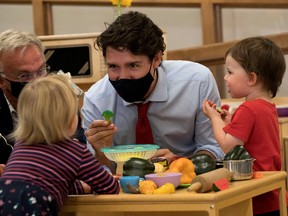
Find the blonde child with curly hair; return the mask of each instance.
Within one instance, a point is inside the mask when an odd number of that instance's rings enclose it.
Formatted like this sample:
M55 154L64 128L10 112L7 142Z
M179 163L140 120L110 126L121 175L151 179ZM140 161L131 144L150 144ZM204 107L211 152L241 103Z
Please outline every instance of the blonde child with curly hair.
M19 120L18 125L13 135L16 141L13 151L8 161L4 172L0 180L0 215L16 215L35 214L56 215L66 199L69 193L78 194L83 194L86 190L91 188L91 192L98 194L118 194L120 189L118 181L110 174L106 171L94 157L85 144L83 144L72 138L77 128L78 119L77 115L78 109L78 99L73 91L67 78L62 75L53 74L46 77L38 79L26 85L20 95L18 103L18 114Z

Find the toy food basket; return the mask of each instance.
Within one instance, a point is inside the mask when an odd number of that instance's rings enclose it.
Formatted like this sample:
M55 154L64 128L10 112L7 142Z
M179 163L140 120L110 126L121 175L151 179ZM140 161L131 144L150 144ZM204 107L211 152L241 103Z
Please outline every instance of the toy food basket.
M107 147L101 148L101 150L109 160L114 161L117 163L117 167L116 174L118 174L122 175L123 169L123 163L132 157L142 158L143 159L147 159L151 158L160 147L158 146L160 145L144 144L132 144L130 145L122 145Z

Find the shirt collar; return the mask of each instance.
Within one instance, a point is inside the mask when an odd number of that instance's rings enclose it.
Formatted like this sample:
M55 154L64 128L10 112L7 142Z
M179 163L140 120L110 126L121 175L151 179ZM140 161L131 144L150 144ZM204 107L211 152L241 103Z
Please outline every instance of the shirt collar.
M5 94L4 95L4 96L8 105L12 118L13 124L15 128L15 124L16 125L18 121L18 117L17 112L7 98Z
M5 94L4 95L4 96L9 107L11 113L14 113L12 112L16 113L17 113L17 112L7 98Z

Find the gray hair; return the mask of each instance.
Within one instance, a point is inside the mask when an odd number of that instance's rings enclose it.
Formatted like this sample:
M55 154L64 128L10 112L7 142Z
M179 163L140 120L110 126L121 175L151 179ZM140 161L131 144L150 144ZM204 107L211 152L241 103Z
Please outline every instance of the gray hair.
M11 53L15 52L16 49L22 49L22 53L29 45L35 45L44 53L45 48L43 46L41 41L35 34L27 32L18 31L13 29L9 29L0 33L0 58L2 54L6 52Z

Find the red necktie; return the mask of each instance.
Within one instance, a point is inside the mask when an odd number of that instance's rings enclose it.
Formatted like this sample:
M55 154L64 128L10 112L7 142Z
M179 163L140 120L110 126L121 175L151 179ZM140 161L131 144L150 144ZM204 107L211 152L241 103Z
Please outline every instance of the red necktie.
M150 103L149 101L148 103L144 104L137 104L138 110L138 118L136 126L136 143L139 144L154 144L153 137L149 121L147 115L147 111L149 107Z

